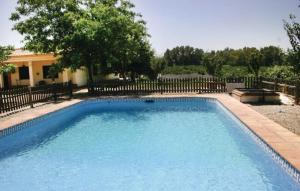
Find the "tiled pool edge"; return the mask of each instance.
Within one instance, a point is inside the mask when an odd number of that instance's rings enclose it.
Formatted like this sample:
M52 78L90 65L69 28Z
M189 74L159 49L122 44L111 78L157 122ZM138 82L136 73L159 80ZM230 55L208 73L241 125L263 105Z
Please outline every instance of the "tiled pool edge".
M154 99L164 101L168 100L169 101L173 99L173 101L180 99L182 100L184 99L188 100L195 99L200 99L208 101L218 102L223 110L224 109L232 115L234 120L238 120L238 122L242 123L246 130L251 136L265 151L269 153L276 162L292 177L300 184L300 173L299 168L296 167L283 156L278 152L269 144L265 141L263 137L262 137L245 123L236 113L226 106L220 97L220 95L206 95L204 96L186 96L182 97L178 96L174 96L168 97L169 96L141 97L128 97L104 98L96 99L98 98L93 98L78 102L50 112L48 113L13 126L0 130L0 138L14 133L23 129L29 126L34 122L37 122L45 118L49 117L56 112L61 111L68 109L77 105L86 103L90 101L132 101L150 99ZM226 97L226 99L234 99L225 95L221 95ZM299 158L300 160L300 155Z
M238 123L240 123L243 128L241 129L245 132L250 135L253 140L265 151L271 156L274 161L278 164L295 180L300 184L300 171L289 162L278 152L262 138L255 132L251 129L231 111L221 102L216 98L215 98L221 109L229 115L231 116L232 120L234 120Z
M69 109L71 107L73 107L82 103L84 103L84 101L81 101L70 105L68 105L62 108L60 108L56 110L43 114L39 116L25 121L18 124L14 125L11 126L0 130L0 138L10 135L19 131L26 128L34 122L37 122L49 117L55 113L61 111Z

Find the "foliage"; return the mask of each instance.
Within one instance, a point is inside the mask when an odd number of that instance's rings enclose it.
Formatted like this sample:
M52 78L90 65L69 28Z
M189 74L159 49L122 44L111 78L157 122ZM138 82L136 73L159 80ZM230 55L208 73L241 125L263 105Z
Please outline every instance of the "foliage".
M3 62L6 61L14 49L14 47L10 46L0 46L0 74L5 73L14 72L16 67L14 64L6 63Z
M139 76L143 74L146 74L149 78L153 79L157 76L151 67L151 61L153 57L153 51L151 51L150 45L147 43L144 44L145 47L139 47L137 50L137 55L139 56L135 56L131 57L134 59L130 60L132 58L128 58L128 70L130 71L131 75L131 79L135 79L138 75Z
M62 65L58 64L52 64L49 70L49 77L54 81L56 76L58 75L56 74L63 72L64 69L63 69Z
M207 69L203 66L199 66L192 65L188 66L175 66L167 67L163 70L160 72L163 74L191 74L195 73L203 75L207 73L206 70Z
M17 67L13 64L7 63L9 64L1 64L0 67L0 74L6 73L15 72L16 68Z
M276 66L269 67L263 72L262 73L263 76L270 78L279 78L284 79L291 80L295 78L295 73L294 75L293 68L290 66L284 66L274 65Z
M202 49L195 48L188 46L179 46L181 47L176 47L170 50L168 48L164 54L164 58L167 66L174 66L193 65L201 65L203 60L204 52Z
M286 21L284 21L284 27L286 31L293 49L294 50L289 50L289 58L293 67L295 72L298 73L300 73L300 24L296 21L296 17L294 15L290 15L290 23Z
M10 46L0 46L0 62L1 64L8 59L9 55L11 54L14 49L14 47Z
M223 66L220 72L220 77L228 78L229 77L242 77L251 76L253 75L249 72L249 68L246 66L235 66L227 65L223 65Z
M163 57L156 56L152 58L151 62L151 66L152 70L156 73L158 73L162 71L166 68L166 63L164 57Z
M282 49L274 46L267 46L269 47L264 47L260 49L261 57L261 65L264 66L269 66L282 65L284 62L285 55Z
M271 67L277 65L286 65L288 56L281 48L273 46L269 46L258 49L254 47L246 47L239 49L235 49L225 48L224 50L204 52L202 49L199 49L188 46L182 46L166 51L163 58L157 58L153 61L151 66L157 72L168 73L173 72L177 74L194 73L199 71L193 71L189 70L187 71L185 67L177 67L180 66L204 66L206 73L212 75L223 77L227 76L229 77L256 76L262 73L260 70L266 67ZM199 50L200 56L192 56L195 55L192 50ZM184 52L190 52L189 54L185 54ZM175 66L171 69L170 66ZM197 63L195 64L188 64L190 63Z
M150 61L153 54L150 48L146 26L140 15L133 11L134 5L127 0L69 0L65 1L57 0L48 1L42 0L38 1L18 0L18 5L15 12L11 16L11 20L16 22L14 28L24 36L25 48L35 52L47 53L52 52L60 56L58 63L64 68L69 67L74 70L83 66L87 67L90 81L93 81L93 69L95 65L100 65L100 70L119 72L124 75L128 72L139 73L150 71Z
M257 77L259 76L259 70L261 66L262 60L262 55L258 50L257 52L253 52L250 56L249 65L249 67L253 74Z
M220 72L221 69L223 64L224 64L224 60L222 56L220 56L220 52L217 52L213 51L209 53L205 53L203 61L204 65L206 68L208 74L213 75L219 76Z
M289 49L287 55L286 62L287 60L288 65L292 66L293 68L294 73L299 73L300 68L299 67L300 57L299 53L294 51L294 50Z

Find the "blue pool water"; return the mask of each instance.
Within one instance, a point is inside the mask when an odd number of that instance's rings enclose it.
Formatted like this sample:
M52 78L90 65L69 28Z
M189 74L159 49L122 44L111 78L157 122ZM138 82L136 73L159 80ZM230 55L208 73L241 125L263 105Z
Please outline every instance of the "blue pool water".
M300 190L299 184L278 165L250 136L239 123L223 110L216 101L201 99L172 99L170 100L157 100L153 103L146 103L140 100L114 101L91 101L79 104L52 114L45 118L33 122L26 128L11 135L0 138L0 190L11 191L44 190L103 191L101 190L136 191L146 190L185 191L287 191Z

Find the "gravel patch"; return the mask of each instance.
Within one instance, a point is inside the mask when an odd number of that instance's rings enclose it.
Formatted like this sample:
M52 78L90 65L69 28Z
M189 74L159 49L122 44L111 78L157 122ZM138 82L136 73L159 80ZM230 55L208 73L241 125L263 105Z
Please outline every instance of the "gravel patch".
M300 135L300 106L286 105L250 105L250 107L272 120L291 131L292 132L297 134Z

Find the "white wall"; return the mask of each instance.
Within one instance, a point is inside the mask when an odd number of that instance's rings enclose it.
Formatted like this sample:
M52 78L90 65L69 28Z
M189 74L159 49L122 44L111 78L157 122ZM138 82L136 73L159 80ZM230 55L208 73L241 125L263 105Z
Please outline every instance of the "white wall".
M4 81L3 76L4 75L0 74L0 88L4 88Z
M82 69L77 69L75 73L74 71L72 78L73 84L77 84L78 87L79 85L79 87L87 85L87 72L85 68L80 68Z

